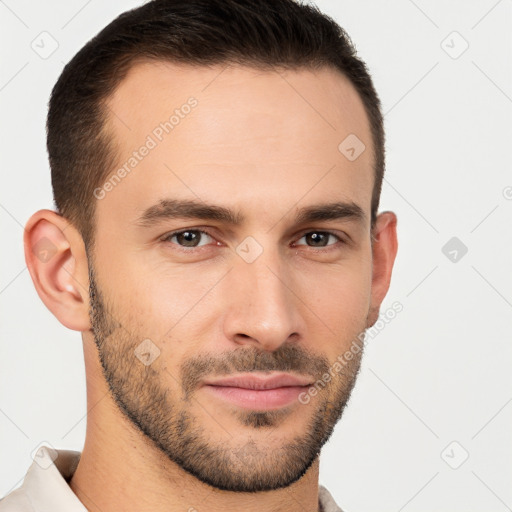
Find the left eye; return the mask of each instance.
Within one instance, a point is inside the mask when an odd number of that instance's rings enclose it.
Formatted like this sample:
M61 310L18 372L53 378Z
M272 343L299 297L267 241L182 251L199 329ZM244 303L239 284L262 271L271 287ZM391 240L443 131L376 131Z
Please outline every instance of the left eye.
M335 245L332 243L328 244L329 237L333 237L336 241L334 242L342 240L338 236L334 234L329 232L317 231L312 231L302 236L300 240L305 239L313 245L309 246L316 247L325 247L329 245ZM303 243L298 245L304 245Z
M183 247L198 247L207 244L205 243L199 243L202 235L212 238L209 234L203 231L199 230L183 230L185 231L177 232L173 233L162 240L165 241L171 241L174 239Z

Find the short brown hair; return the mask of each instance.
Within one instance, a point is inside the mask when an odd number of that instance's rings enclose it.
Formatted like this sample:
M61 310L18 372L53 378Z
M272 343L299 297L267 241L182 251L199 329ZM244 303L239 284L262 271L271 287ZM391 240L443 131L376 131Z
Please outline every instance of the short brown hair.
M351 81L363 101L372 132L375 176L371 207L371 223L373 228L379 204L385 164L384 133L380 102L365 63L357 57L355 49L348 35L334 20L320 12L317 7L290 0L153 0L137 8L121 14L83 47L65 67L52 91L47 120L47 141L55 206L80 232L87 246L93 242L95 204L94 189L103 182L114 165L115 148L112 135L104 128L108 113L106 102L131 67L141 59L162 60L193 65L240 64L264 69L281 68L288 69L330 67L337 69Z

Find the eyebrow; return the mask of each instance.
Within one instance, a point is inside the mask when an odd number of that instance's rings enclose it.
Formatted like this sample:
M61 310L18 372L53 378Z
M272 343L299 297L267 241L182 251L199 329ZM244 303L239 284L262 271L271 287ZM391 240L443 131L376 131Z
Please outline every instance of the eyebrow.
M156 204L146 209L135 223L143 227L150 227L163 221L179 218L218 221L229 225L238 226L244 222L245 218L241 213L222 206L204 203L200 201L194 200L162 199ZM348 219L364 224L366 220L366 215L362 208L355 203L339 201L335 202L318 204L300 208L295 216L295 223L301 224L319 221Z

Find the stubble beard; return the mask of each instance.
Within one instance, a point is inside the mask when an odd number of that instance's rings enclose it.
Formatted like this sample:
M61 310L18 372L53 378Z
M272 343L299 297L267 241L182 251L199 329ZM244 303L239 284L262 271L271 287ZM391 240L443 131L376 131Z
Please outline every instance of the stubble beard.
M348 402L360 368L362 349L343 368L307 405L293 405L294 412L289 413L288 408L266 411L238 410L235 414L240 427L236 432L226 430L224 440L215 443L190 409L194 403L204 408L197 400L195 393L200 376L224 372L229 368L233 371L293 371L320 377L330 369L328 361L295 346L283 344L274 352L238 349L230 354L228 360L193 358L182 363L179 381L182 385L182 397L172 397L169 389L164 386L162 375L155 370L155 365L144 366L134 355L134 350L144 338L133 334L116 320L113 306L107 309L90 263L90 315L94 337L103 373L113 399L122 413L137 430L146 436L165 457L202 482L217 489L238 492L262 492L290 486L305 474L319 455L322 447L330 437ZM311 414L305 432L290 439L279 434L279 427L289 414ZM222 416L211 419L222 426ZM253 434L236 437L250 429Z

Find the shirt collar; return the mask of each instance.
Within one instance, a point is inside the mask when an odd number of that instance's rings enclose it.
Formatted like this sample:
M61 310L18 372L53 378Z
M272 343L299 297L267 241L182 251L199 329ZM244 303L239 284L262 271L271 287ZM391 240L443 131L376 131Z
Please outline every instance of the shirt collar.
M58 450L42 445L34 455L34 460L28 470L23 483L21 487L29 499L37 512L49 510L56 512L87 512L86 508L71 489L68 483L76 468L81 455L79 451L65 450Z

